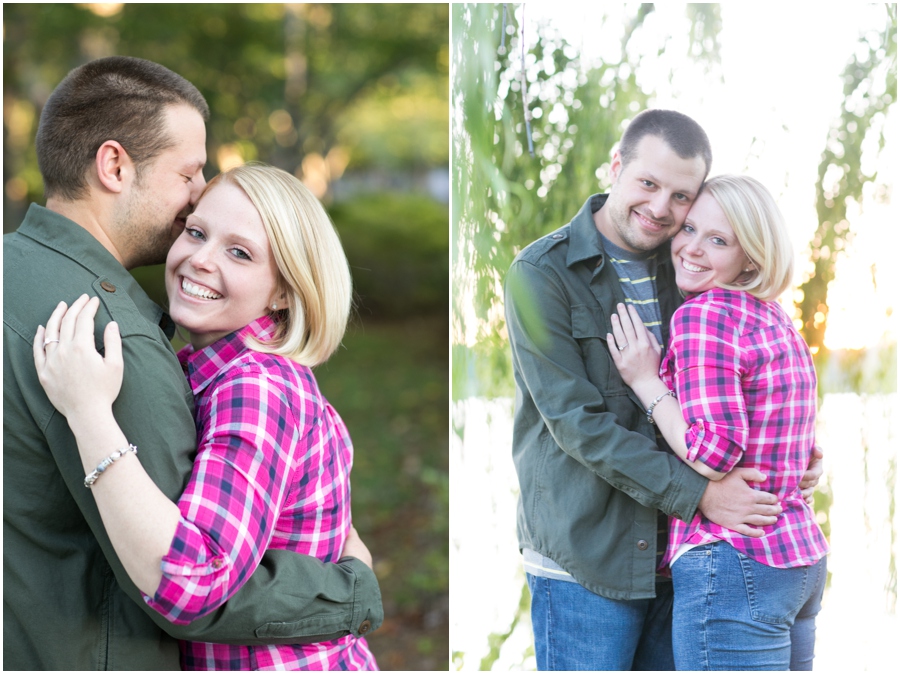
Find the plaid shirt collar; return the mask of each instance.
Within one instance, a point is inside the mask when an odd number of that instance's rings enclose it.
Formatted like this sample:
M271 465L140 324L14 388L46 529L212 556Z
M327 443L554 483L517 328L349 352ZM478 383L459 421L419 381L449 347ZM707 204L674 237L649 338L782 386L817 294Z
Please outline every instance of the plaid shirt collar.
M189 344L179 351L178 357L195 397L203 392L219 374L223 370L248 350L244 340L249 337L254 337L264 342L274 337L277 324L271 316L264 315L242 328L220 339L209 346L197 351Z

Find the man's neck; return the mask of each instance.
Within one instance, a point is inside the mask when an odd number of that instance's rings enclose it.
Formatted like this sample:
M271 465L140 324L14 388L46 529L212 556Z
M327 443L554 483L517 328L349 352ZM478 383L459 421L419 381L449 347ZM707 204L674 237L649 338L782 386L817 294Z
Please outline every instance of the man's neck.
M87 200L65 200L57 198L48 198L46 202L46 208L73 221L89 233L121 264L127 268L124 258L109 235L106 228L101 224L106 218L102 218L97 208Z
M615 235L612 225L608 217L608 211L606 202L597 211L592 214L594 224L599 233L603 235L608 240L615 242L617 237Z

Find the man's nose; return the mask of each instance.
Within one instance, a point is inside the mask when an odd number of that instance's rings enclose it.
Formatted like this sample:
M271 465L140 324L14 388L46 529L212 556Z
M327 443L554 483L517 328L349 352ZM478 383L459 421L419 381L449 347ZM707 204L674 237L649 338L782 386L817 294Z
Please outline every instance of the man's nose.
M191 196L191 205L196 206L198 199L206 184L206 180L201 170L195 175L191 182L192 187Z
M654 219L661 220L666 220L669 214L669 199L668 195L662 192L653 195L648 205L649 207L650 213Z

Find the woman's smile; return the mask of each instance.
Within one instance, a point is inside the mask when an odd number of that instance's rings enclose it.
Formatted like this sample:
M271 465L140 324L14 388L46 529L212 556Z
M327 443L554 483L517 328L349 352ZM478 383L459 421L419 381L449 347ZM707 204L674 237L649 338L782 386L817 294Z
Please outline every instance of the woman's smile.
M181 279L181 288L184 293L189 296L206 300L216 300L221 299L223 295L206 287L193 282L186 277L182 276Z

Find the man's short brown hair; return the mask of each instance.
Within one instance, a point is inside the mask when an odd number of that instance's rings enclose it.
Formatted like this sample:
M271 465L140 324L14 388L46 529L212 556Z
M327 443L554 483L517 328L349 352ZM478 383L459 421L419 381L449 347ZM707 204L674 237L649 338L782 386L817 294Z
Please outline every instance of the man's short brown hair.
M707 176L711 168L712 156L710 143L706 133L696 121L686 115L675 111L658 109L649 109L641 112L630 122L621 140L618 148L623 168L634 158L639 142L644 136L651 135L661 138L681 159L689 159L699 156L704 160Z
M154 62L125 56L114 56L93 61L72 70L50 96L42 111L36 139L37 158L44 182L45 196L73 200L85 196L87 190L86 173L101 145L108 140L115 140L123 146L134 163L139 178L143 168L161 152L171 146L171 140L165 132L165 111L168 105L185 104L196 109L206 121L209 117L209 108L204 98L195 86L179 75Z

